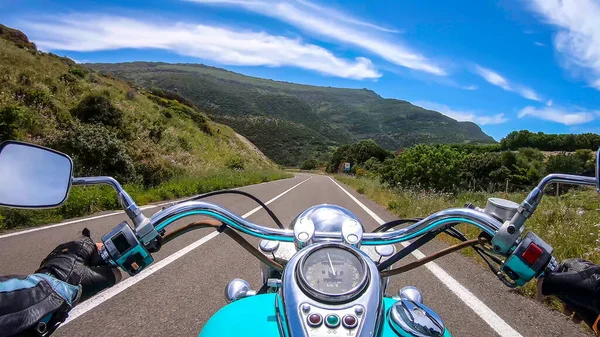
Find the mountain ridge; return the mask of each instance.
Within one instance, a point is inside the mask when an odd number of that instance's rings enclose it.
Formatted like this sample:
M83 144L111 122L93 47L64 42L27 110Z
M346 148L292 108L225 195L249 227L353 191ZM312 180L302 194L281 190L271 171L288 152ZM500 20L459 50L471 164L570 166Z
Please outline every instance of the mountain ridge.
M329 87L294 83L243 75L229 70L200 64L153 62L130 62L126 63L98 63L84 65L103 73L109 73L127 80L138 86L149 88L155 87L175 92L189 100L216 121L228 125L251 141L268 156L279 164L296 165L310 157L325 157L335 147L364 139L374 139L380 146L393 151L420 143L494 143L494 139L487 135L474 123L457 121L436 111L424 109L404 100L384 98L372 90Z

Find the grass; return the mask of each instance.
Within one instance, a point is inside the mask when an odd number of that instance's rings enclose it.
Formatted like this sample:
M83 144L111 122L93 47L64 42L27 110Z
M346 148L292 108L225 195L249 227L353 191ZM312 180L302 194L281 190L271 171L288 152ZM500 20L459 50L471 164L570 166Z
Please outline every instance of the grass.
M171 180L154 188L144 188L138 185L124 185L125 189L139 205L165 200L169 200L213 191L292 177L292 174L277 170L245 171L221 170L216 172L193 177L182 177ZM114 190L107 186L99 186L81 187L77 186L72 188L67 202L59 208L44 210L34 210L0 209L0 231L25 227L32 227L45 224L59 222L65 219L88 215L100 211L121 209Z
M536 233L554 248L554 255L559 261L569 258L579 257L587 259L595 263L600 263L600 202L600 198L595 191L588 189L583 190L574 190L560 197L545 195L535 213L525 224L527 230ZM519 203L526 197L526 193L503 193L465 192L457 194L444 194L425 191L390 189L382 185L378 180L368 177L357 178L346 175L336 175L335 178L353 188L383 206L401 218L422 217L450 207L462 207L465 203L470 202L480 207L484 207L488 197L499 197L515 201ZM470 238L476 237L479 233L476 227L466 225L460 225L456 227ZM534 280L518 290L524 295L534 297L536 293L536 284ZM461 252L474 258L479 257L470 249ZM447 236L439 236L442 240L454 243L457 241ZM552 307L556 307L557 303L552 303Z

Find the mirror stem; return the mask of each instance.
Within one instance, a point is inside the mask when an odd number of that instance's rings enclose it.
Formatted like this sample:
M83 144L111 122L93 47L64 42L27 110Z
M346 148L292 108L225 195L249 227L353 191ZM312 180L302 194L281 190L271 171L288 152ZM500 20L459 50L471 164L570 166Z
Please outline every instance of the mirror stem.
M99 177L77 177L72 179L72 185L95 185L102 184L111 186L117 193L119 201L129 218L133 221L135 228L144 225L148 220L142 213L140 209L131 197L114 178L106 176L101 176Z

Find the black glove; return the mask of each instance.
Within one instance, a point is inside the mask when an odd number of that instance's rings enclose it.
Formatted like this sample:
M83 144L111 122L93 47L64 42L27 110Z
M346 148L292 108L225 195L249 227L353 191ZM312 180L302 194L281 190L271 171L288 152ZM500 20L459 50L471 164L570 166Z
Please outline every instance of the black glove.
M82 285L82 293L81 300L89 298L104 289L113 286L120 278L120 272L103 261L98 252L98 248L96 244L89 236L89 230L85 229L83 237L77 240L62 244L55 248L42 262L36 273L43 273L48 274L60 280L76 286Z
M600 314L600 265L596 265L588 261L581 259L570 259L564 261L560 266L557 272L547 274L544 278L541 287L541 293L546 296L551 295L556 296L568 306L567 311L574 311L576 315L587 323L592 328L597 329L595 325Z

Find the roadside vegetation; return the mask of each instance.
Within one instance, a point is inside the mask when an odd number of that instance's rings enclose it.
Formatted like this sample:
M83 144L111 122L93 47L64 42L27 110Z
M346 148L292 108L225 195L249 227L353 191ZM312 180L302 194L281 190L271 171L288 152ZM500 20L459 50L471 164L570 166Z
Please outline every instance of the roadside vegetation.
M558 197L546 194L535 213L525 224L528 231L533 231L550 244L555 250L553 254L559 261L567 258L580 257L590 260L595 263L600 263L600 196L592 189L575 189ZM338 174L334 177L341 182L350 186L402 218L424 217L440 210L451 207L462 207L468 202L484 208L488 197L498 197L520 202L527 196L526 192L497 193L465 191L456 193L446 193L396 187L394 188L380 182L376 177L370 176L359 177L342 174ZM458 229L471 239L475 237L480 233L475 227L466 225L457 225ZM526 286L518 290L528 296L534 297L536 292L535 282L529 282ZM456 239L443 235L437 236L448 243L457 243ZM476 260L480 258L470 249L465 249L463 253L472 257Z
M202 111L178 94L162 90L143 90L109 75L103 75L77 64L70 59L39 51L22 32L0 25L0 140L19 140L47 146L72 156L76 176L110 175L120 181L140 204L190 195L216 189L227 188L287 177L275 164L241 140L230 127L214 122ZM74 188L66 205L57 209L45 211L23 211L0 209L0 230L59 221L64 218L80 216L102 210L119 208L113 191L107 188Z
M350 186L402 218L424 217L446 208L463 207L468 202L483 208L489 197L500 197L520 203L543 176L552 173L567 173L594 176L595 153L591 150L600 144L600 136L591 134L577 135L556 135L534 134L527 131L521 131L510 134L498 144L476 146L472 145L419 145L400 151L395 155L388 153L373 142L365 141L336 149L326 169L331 173L342 172L345 161L351 163L351 174L335 174L336 179ZM567 258L580 257L600 264L600 197L594 189L562 185L549 187L533 217L526 222L526 229L536 233L554 247L554 255L559 261ZM457 228L472 239L480 233L476 227L458 224ZM536 292L535 281L518 290L527 296L534 296ZM439 235L441 239L451 243L457 243L451 236ZM467 249L463 253L478 259L473 250ZM543 144L545 151L531 147ZM551 302L554 307L558 307L557 302Z

